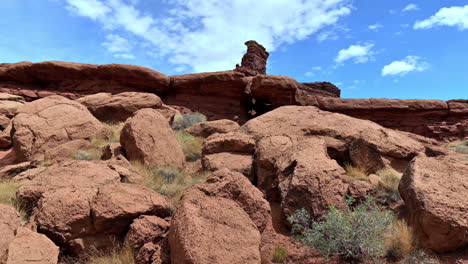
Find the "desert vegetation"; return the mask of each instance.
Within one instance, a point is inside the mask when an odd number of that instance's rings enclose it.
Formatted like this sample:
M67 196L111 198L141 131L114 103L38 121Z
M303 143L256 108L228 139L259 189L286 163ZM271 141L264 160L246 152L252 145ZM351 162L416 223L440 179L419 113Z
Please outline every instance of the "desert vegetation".
M181 146L187 161L195 161L201 158L202 146L204 138L200 137L196 137L186 132L182 131L177 131L176 134L176 138L178 142Z
M203 122L207 120L206 116L202 114L198 113L193 113L191 114L187 114L181 115L179 114L175 116L172 125L173 129L178 130L183 130L197 123Z

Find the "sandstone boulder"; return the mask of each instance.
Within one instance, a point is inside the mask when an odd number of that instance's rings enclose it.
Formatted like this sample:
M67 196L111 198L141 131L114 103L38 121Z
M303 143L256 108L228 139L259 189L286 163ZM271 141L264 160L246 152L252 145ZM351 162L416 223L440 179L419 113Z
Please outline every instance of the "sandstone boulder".
M273 109L281 106L288 105L296 105L295 95L297 88L297 82L292 78L283 76L271 75L258 75L253 78L250 87L250 93L257 103L261 103L270 104Z
M15 209L11 207L6 205L0 204L0 213L1 211L0 218L0 263L6 263L7 258L8 254L8 250L10 243L14 240L16 231L21 225L20 217L18 213Z
M178 204L173 217L169 233L169 242L171 250L171 263L177 264L190 263L195 264L214 263L225 264L237 264L260 263L260 234L256 226L249 216L237 203L232 200L216 196L210 196L195 188L188 189Z
M239 124L236 122L230 120L224 119L220 119L222 120L209 121L198 123L193 125L185 130L185 132L187 132L193 135L193 136L204 137L208 137L216 133L226 133L233 132L240 128Z
M150 243L157 244L162 241L165 237L170 225L167 221L157 216L148 216L144 215L134 220L130 227L129 231L127 232L125 241L135 252L139 252L140 250L145 244Z
M18 111L24 104L24 102L16 101L0 100L0 115L7 116L5 117L11 118L15 116L18 112Z
M10 147L11 147L12 143L11 132L12 128L12 124L10 123L4 130L0 132L0 149L6 149Z
M217 133L210 136L204 141L202 151L203 155L205 155L223 152L243 153L248 154L253 154L255 149L255 141L253 137L249 135L241 133L235 132L228 132L230 133L221 134Z
M0 180L5 179L10 179L23 172L30 169L38 167L36 165L30 162L25 162L21 163L4 166L0 168Z
M52 96L25 104L13 120L13 139L14 145L19 161L24 161L38 159L43 159L46 151L50 150L70 141L82 139L89 140L95 137L99 137L103 138L107 137L109 132L84 106L80 104L60 96Z
M439 252L451 251L468 245L468 220L467 216L468 200L465 198L468 197L468 165L458 161L445 157L427 157L424 155L419 155L411 161L400 182L399 191L409 210L409 221L415 232L419 240L420 246Z
M226 152L217 153L202 156L202 168L209 171L214 171L225 168L229 169L233 171L240 172L248 178L252 180L252 169L253 159L252 155L248 154L236 153Z
M134 114L133 113L141 109L148 108L160 108L162 105L162 101L157 95L149 93L133 92L125 92L113 95L109 93L101 93L90 95L77 99L76 101L86 106L91 113L98 119L105 122L122 122Z
M138 111L130 118L126 121L121 133L120 142L127 156L131 160L138 160L148 166L152 167L167 166L182 167L185 161L185 157L180 146L177 141L174 133L165 118L155 110L151 109L143 109Z
M21 227L17 230L15 238L12 242L9 247L8 254L8 259L7 264L22 264L26 263L43 264L57 264L58 261L59 249L52 241L42 234L36 233L26 228Z
M2 114L0 114L0 130L4 130L9 125L11 121L8 117Z

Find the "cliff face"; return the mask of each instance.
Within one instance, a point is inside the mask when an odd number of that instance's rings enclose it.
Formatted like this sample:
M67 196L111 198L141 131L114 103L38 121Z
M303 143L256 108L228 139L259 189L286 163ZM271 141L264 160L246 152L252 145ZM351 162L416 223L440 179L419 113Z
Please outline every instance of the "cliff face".
M258 74L254 76L238 71L229 71L181 75L169 77L163 74L144 67L114 64L108 65L96 65L61 62L48 62L36 63L24 62L14 64L0 64L0 91L23 96L29 101L55 94L61 95L72 99L95 93L106 92L114 94L129 91L151 92L160 96L166 104L183 106L206 115L210 120L221 119L235 120L242 123L254 117L285 105L294 105L315 106L323 110L341 113L362 119L371 120L384 126L442 140L468 137L468 100L453 100L449 101L425 100L356 99L339 99L340 90L330 83L298 83L292 78L280 76Z

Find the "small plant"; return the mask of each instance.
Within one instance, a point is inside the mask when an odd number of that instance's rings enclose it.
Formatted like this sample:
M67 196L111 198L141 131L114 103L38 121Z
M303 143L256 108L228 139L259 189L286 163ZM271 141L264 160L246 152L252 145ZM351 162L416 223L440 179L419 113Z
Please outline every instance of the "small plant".
M172 125L173 129L178 130L183 130L197 123L204 122L208 119L203 114L197 113L192 114L176 115Z
M401 175L396 171L392 169L383 169L379 171L378 170L377 174L381 179L378 186L377 197L384 200L384 202L396 202L402 199L398 190L399 183L401 179Z
M439 261L433 258L428 255L422 250L418 250L414 252L409 256L399 263L404 264L439 264Z
M102 153L100 150L96 149L91 149L86 151L82 150L79 150L73 157L73 159L78 160L84 160L88 161L95 160L100 160L102 155Z
M176 134L176 138L178 142L181 146L187 161L195 161L201 158L202 146L203 142L203 138L199 137L196 137L190 134L183 131L178 131Z
M368 177L366 169L360 167L356 167L349 163L345 163L344 165L344 169L345 169L347 175L351 177L350 181L359 180L364 180L368 179Z
M133 250L128 246L122 245L116 242L112 242L112 249L104 251L94 251L85 256L87 260L87 264L135 264Z
M279 263L283 264L286 263L288 255L288 253L286 249L280 246L276 246L274 252L272 259L272 262L275 263Z
M448 148L456 152L464 154L468 154L468 140L464 140L462 141L458 141L452 142L447 145Z
M387 256L390 260L395 261L405 258L412 254L415 249L415 239L413 235L412 229L408 226L406 222L402 220L398 220L393 223L390 234L387 244Z
M155 177L158 177L162 179L164 183L169 184L173 183L176 179L184 178L183 177L183 176L177 168L166 166L168 167L162 167L158 168L155 172L157 176Z
M30 208L29 210L26 204L16 197L16 193L18 189L18 185L15 181L10 179L11 180L1 180L0 183L0 204L2 204L10 206L16 209L18 213L19 213L21 217L21 221L24 223L28 220L29 216Z
M377 259L385 254L385 232L392 222L393 217L390 212L375 204L374 198L368 197L364 202L351 209L349 205L355 202L353 198L347 198L347 207L341 210L331 206L328 213L324 215L320 221L314 221L305 209L301 209L287 219L292 225L292 230L293 238L306 246L319 250L324 256L329 257L336 254L348 260L358 260Z

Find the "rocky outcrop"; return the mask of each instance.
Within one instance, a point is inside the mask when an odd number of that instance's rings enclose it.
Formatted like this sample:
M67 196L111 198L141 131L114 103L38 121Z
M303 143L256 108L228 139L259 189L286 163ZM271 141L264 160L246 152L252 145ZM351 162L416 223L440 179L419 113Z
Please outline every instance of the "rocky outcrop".
M207 137L213 134L218 133L224 133L233 132L241 127L239 125L237 122L225 119L220 119L222 120L209 121L197 123L186 129L185 128L185 132L192 134L194 136L203 137Z
M160 113L153 109L143 109L138 111L130 118L126 121L121 133L120 142L129 160L137 160L148 166L152 167L167 166L182 167L186 161L180 145L177 141L174 134L166 119Z
M408 208L409 214L409 222L413 228L421 246L439 252L450 251L465 247L468 243L468 228L467 215L468 201L466 198L468 195L468 165L462 163L462 162L445 157L431 158L424 155L420 155L411 161L400 182L399 191Z
M93 138L105 138L109 135L109 131L82 105L60 96L51 96L24 105L12 122L12 138L18 161L39 160L46 158L46 152L51 151L55 148L61 147L62 144L71 142L75 140L85 140L89 141Z
M90 95L77 99L76 101L86 106L91 113L100 121L112 123L113 122L123 122L128 118L133 115L133 113L141 109L148 108L152 108L157 109L162 107L162 101L157 95L149 93L133 92L126 92L113 95L110 93L101 93Z
M22 264L26 263L45 264L58 264L59 248L52 241L42 234L36 233L24 227L20 227L16 232L16 236L9 246L8 253L8 260L5 264Z
M297 88L306 92L310 95L314 95L326 97L337 97L339 98L341 93L340 89L333 84L329 82L315 82L311 83L299 83Z
M131 65L114 64L104 65L98 65L52 61L38 63L24 62L10 64L8 63L0 64L0 92L4 92L23 96L29 100L40 98L55 94L61 95L73 99L85 95L103 92L116 94L121 92L136 91L150 92L159 94L163 94L167 92L169 88L169 78L165 75L156 71L143 67Z
M8 255L8 250L10 243L14 240L16 231L21 225L20 216L16 210L11 207L6 205L0 204L0 213L1 211L0 218L0 263L6 263Z
M210 176L204 184L194 186L185 191L182 199L178 204L173 217L169 233L169 241L171 249L171 260L173 264L189 263L260 263L260 245L261 241L260 234L269 220L270 209L268 203L262 198L262 194L242 175L225 169L217 172Z
M266 69L267 61L269 54L264 47L260 44L253 40L251 40L244 43L247 47L247 53L242 57L241 66L237 65L235 70L244 73L248 75L254 76L260 74L266 74Z

